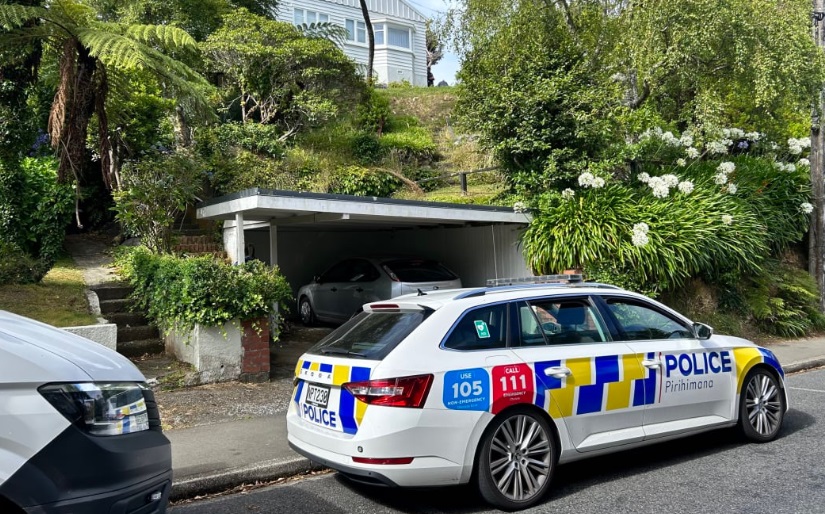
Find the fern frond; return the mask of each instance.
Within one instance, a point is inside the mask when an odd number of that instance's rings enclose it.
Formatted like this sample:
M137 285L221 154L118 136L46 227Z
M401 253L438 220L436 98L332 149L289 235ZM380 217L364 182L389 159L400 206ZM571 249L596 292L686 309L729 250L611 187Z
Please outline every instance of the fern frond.
M125 34L130 37L145 44L154 45L158 45L166 49L176 49L181 48L195 50L197 47L197 42L185 31L176 27L161 25L130 25L125 28Z
M304 23L297 26L298 30L306 37L313 38L328 39L340 45L344 44L348 33L345 28L337 24L329 22L315 22L308 24Z
M7 30L18 28L35 19L44 18L47 14L47 10L40 7L35 7L23 6L15 4L9 5L0 5L0 28Z

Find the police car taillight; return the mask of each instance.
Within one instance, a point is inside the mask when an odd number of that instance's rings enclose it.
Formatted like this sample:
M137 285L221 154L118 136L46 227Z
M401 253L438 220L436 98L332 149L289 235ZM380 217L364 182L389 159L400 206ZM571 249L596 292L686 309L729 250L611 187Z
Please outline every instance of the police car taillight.
M360 401L372 405L415 408L423 407L433 380L432 374L414 376L345 383L342 387Z

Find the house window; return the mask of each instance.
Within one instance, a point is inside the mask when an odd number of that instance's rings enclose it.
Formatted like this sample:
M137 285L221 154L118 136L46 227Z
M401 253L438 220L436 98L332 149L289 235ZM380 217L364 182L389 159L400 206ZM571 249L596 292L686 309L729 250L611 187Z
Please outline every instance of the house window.
M410 33L409 29L403 28L396 28L388 25L387 30L387 35L388 45L410 49Z
M350 19L345 19L345 27L347 31L347 40L362 43L366 43L366 27L364 22Z
M293 21L296 26L300 26L304 24L309 25L313 23L324 23L329 22L329 18L328 14L320 13L315 11L295 8L293 14Z
M373 26L374 31L375 43L376 46L385 44L385 26L382 22Z

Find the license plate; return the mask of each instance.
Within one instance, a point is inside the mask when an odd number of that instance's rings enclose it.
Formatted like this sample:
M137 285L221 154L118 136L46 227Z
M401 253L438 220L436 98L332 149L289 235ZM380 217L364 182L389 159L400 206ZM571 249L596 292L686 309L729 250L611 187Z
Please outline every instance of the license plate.
M321 386L310 384L308 386L305 402L309 404L324 408L326 408L329 400L330 387L326 386Z

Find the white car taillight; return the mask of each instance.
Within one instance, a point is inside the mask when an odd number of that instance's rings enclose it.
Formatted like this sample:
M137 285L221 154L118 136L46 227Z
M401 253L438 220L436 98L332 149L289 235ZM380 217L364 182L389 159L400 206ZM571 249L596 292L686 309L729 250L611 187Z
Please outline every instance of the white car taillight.
M423 407L433 380L432 374L423 375L345 383L342 387L353 395L358 400L371 405L377 405L398 407L419 408Z
M144 431L149 429L149 417L144 394L145 384L131 383L73 383L51 384L41 386L38 390L45 399L72 423L93 435L108 436Z

